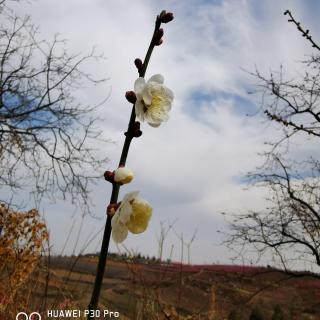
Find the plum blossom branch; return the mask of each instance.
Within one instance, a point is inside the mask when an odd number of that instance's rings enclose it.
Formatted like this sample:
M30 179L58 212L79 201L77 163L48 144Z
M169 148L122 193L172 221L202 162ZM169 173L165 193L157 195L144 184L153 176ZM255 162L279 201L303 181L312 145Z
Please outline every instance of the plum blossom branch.
M107 211L107 217L101 249L94 286L90 303L88 307L89 311L97 309L105 268L112 227L112 216L115 215L116 219L113 224L117 227L112 237L116 240L122 240L123 233L119 232L119 225L122 227L125 225L132 233L141 233L146 227L151 214L152 210L147 202L136 198L137 193L127 195L126 201L123 201L127 206L129 202L132 207L132 216L128 217L120 214L121 209L123 209L124 205L117 206L117 203L120 187L124 183L122 179L130 179L123 170L119 173L119 169L125 166L132 138L141 136L140 123L136 119L136 103L137 101L135 93L130 91L125 94L128 101L133 104L127 131L125 134L125 139L120 158L119 167L115 172L106 171L104 175L106 180L112 183L112 191L110 201ZM156 18L154 30L150 44L143 62L138 57L134 62L138 70L139 79L144 78L154 47L162 44L162 38L164 31L160 27L162 23L167 23L173 20L173 14L164 10ZM163 84L150 84L156 91L154 100L152 97L148 100L144 92L140 98L140 103L144 103L144 108L149 109L154 108L163 110L167 113L171 106L171 102L173 98L173 94L170 95L171 98L169 107L166 99L164 103L162 99L167 97L159 97L156 90ZM137 218L134 214L134 205L138 206L136 211L140 211L142 206L144 209L144 215L137 217L142 221L139 226L135 225L133 220ZM89 313L88 319L93 319L94 317L92 313ZM123 177L117 180L117 176ZM128 232L125 228L123 232Z

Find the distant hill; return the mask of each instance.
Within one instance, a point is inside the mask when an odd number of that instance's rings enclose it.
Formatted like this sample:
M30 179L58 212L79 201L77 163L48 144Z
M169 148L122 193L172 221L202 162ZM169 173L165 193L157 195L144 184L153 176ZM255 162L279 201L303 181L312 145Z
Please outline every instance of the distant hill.
M177 313L181 315L180 319L206 319L210 320L235 319L249 319L252 310L259 308L266 320L271 320L275 312L281 313L285 320L305 320L320 319L320 280L310 277L285 279L289 278L279 271L264 267L229 265L182 265L178 263L161 263L151 259L134 258L130 259L111 256L107 263L105 278L99 307L119 311L123 319L177 319ZM52 257L49 290L51 296L55 298L57 304L60 299L58 288L78 306L84 308L89 300L97 262L97 256L88 255L78 258L74 265L75 257ZM73 265L73 272L69 271Z

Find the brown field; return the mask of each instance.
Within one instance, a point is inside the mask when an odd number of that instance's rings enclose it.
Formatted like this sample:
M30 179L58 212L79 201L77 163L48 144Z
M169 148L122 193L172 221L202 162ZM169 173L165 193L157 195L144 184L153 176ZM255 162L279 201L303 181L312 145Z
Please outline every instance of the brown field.
M286 276L275 270L260 267L217 265L196 265L166 264L126 261L110 258L107 263L105 278L101 293L100 310L118 311L120 315L119 319L206 319L210 320L235 319L248 319L253 308L259 308L263 315L264 320L272 320L273 313L276 306L281 308L283 315L282 319L295 320L320 319L320 280L310 277L285 280ZM39 270L32 275L27 286L23 290L29 297L27 303L29 311L39 310L43 312L43 319L57 319L47 316L47 310L68 309L86 310L89 301L96 269L97 257L52 257L49 271ZM11 320L2 313L1 320ZM104 316L100 319L117 319L114 317ZM59 319L75 319L68 317L60 317ZM230 319L232 311L235 315ZM80 317L76 319L85 319Z

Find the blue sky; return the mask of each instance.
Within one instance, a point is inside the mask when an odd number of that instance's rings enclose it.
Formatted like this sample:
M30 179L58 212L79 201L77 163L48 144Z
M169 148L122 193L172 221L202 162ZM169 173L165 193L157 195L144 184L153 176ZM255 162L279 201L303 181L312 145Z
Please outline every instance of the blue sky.
M175 97L170 120L156 129L143 124L143 136L133 142L127 164L135 173L135 179L131 184L122 188L120 197L131 190L140 190L142 196L154 206L154 213L148 231L138 236L129 236L125 243L126 247L152 256L157 254L157 235L160 231L160 221L176 221L174 229L187 240L197 229L197 235L192 247L191 259L194 263L229 262L231 254L220 243L221 237L216 230L226 230L225 218L219 212L243 212L251 208L264 208L264 190L245 190L240 177L260 164L262 159L256 154L266 149L264 142L275 139L278 133L274 126L264 122L258 111L261 96L247 94L255 89L255 79L244 70L254 72L256 65L265 76L283 64L288 77L296 75L302 68L298 61L313 51L282 13L289 8L298 20L310 29L315 39L320 39L320 32L317 19L320 4L316 1L239 0L201 1L109 0L59 0L53 1L43 0L17 7L20 13L30 14L34 22L40 27L39 36L50 40L57 32L69 40L67 45L70 52L88 52L95 44L105 55L107 59L84 67L96 76L110 79L102 86L83 90L75 93L76 97L85 104L95 102L110 94L109 98L101 108L101 116L108 120L101 122L105 137L114 141L100 148L111 158L107 169L114 169L118 161L130 112L130 108L124 98L125 91L132 90L134 80L138 77L132 61L137 57L143 58L152 33L155 16L163 9L173 12L176 19L165 27L164 44L154 51L146 77L159 73L164 75L166 85L174 91ZM42 208L49 225L54 251L59 253L75 220L74 231L80 228L81 214L69 204L60 202L56 204L43 203ZM92 195L96 219L85 217L78 248L84 244L89 234L97 232L104 223L104 215L111 188L102 180L94 189ZM174 258L180 257L179 240L173 232L165 243L165 255L174 244ZM65 251L72 252L76 237L73 231ZM101 235L89 246L90 250L98 250ZM118 250L112 242L110 250Z

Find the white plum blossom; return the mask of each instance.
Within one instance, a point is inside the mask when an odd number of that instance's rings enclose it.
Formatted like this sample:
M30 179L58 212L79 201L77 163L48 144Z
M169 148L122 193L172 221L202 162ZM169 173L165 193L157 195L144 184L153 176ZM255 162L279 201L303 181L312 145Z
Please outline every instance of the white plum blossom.
M139 193L138 191L134 191L129 193L124 196L123 200L114 215L111 222L112 230L112 237L115 242L120 243L124 241L128 235L128 231L135 234L141 233L146 230L147 227L152 214L152 208L149 203L145 200L138 197Z
M114 181L118 183L125 184L126 184L132 181L134 176L133 177L133 173L129 168L125 167L120 167L114 171Z
M135 112L138 119L142 121L147 121L148 124L154 127L160 126L161 122L169 120L169 113L174 96L172 91L170 89L163 85L164 81L164 77L159 74L155 74L146 82L144 78L140 77L135 81L134 85L134 89L136 96L137 100L135 104Z

